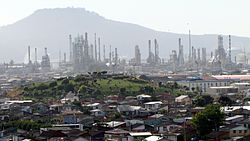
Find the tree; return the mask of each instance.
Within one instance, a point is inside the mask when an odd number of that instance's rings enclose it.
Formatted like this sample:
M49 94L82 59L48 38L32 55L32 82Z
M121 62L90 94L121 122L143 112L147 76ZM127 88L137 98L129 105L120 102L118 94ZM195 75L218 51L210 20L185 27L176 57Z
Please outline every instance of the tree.
M126 88L120 88L120 92L121 94L125 94L126 92Z
M62 80L61 84L65 84L64 85L69 83L69 80L66 78Z
M41 84L37 84L39 85L35 88L38 90L44 90L48 89L48 85L44 83L39 83Z
M85 85L81 85L78 91L78 93L85 93L86 91L86 86Z
M234 103L229 97L225 96L221 96L218 101L222 106L230 106Z
M220 110L220 106L218 105L209 104L203 111L202 111L198 113L192 118L191 122L194 127L195 127L197 132L200 137L203 137L208 134L214 130L214 131L218 131L220 126L223 125L224 117L225 117L224 113Z
M52 87L50 88L57 86L57 82L55 81L53 81L49 83L49 87Z
M74 92L74 85L71 83L67 83L69 84L65 84L64 87L65 92L71 92L69 91Z
M209 104L212 104L214 99L209 95L200 95L202 96L198 95L194 98L193 104L196 106L203 107Z
M144 92L150 94L152 94L154 92L154 88L151 86L148 85L144 87Z

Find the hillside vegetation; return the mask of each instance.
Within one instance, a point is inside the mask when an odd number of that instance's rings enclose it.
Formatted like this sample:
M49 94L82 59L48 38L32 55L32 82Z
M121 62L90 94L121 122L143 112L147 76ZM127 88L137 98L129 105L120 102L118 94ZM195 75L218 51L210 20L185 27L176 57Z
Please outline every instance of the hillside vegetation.
M58 100L63 98L68 92L72 92L78 94L81 99L87 98L91 98L102 99L106 96L112 95L129 96L135 96L139 94L148 94L153 95L159 93L170 92L174 93L178 95L183 94L183 91L177 89L178 85L161 85L129 76L115 76L105 77L101 76L97 77L91 77L82 75L78 75L80 76L64 78L48 82L38 83L33 83L32 85L26 86L21 88L23 92L23 97L26 99L32 99L36 101Z

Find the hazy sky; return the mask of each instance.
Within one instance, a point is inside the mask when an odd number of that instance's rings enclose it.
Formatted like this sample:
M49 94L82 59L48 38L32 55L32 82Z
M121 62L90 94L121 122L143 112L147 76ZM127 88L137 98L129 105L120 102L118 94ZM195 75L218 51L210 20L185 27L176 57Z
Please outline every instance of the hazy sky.
M93 11L109 19L137 24L157 30L181 33L187 33L188 29L191 28L193 34L206 34L210 33L221 34L229 34L250 37L250 15L249 17L250 9L250 0L0 0L0 26L10 24L27 16L33 13L35 10L45 8L68 7L83 7L90 11Z

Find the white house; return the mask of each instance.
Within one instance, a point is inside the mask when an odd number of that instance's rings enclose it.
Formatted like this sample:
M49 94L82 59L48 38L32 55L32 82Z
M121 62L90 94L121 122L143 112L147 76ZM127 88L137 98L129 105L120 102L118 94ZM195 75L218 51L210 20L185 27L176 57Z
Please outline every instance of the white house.
M101 109L102 107L100 103L92 103L94 104L89 104L85 106L90 107L90 109L94 110L97 109Z
M187 105L192 104L192 102L191 98L187 95L182 95L180 96L175 98L175 102L181 104Z
M68 100L70 102L79 101L79 97L75 94L71 92L69 92L62 100L61 98L61 103L66 103Z
M142 94L140 95L138 95L136 96L137 100L142 101L143 100L150 99L152 97L150 95Z
M155 110L160 108L163 103L160 101L153 101L155 102L150 102L144 103L145 109L150 110Z

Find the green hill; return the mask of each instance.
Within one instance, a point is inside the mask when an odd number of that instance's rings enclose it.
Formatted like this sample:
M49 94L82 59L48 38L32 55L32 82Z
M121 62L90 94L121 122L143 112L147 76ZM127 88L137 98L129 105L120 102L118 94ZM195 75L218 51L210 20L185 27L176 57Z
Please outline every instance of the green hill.
M90 76L79 75L79 76L60 79L42 83L34 83L28 86L22 87L23 93L23 97L26 99L32 99L36 101L61 100L69 91L78 94L80 98L84 99L85 98L91 98L102 99L106 96L110 95L133 96L144 93L152 95L158 93L168 92L174 90L166 86L160 86L157 84L130 76L108 76L110 77L104 76L94 76L90 77Z

